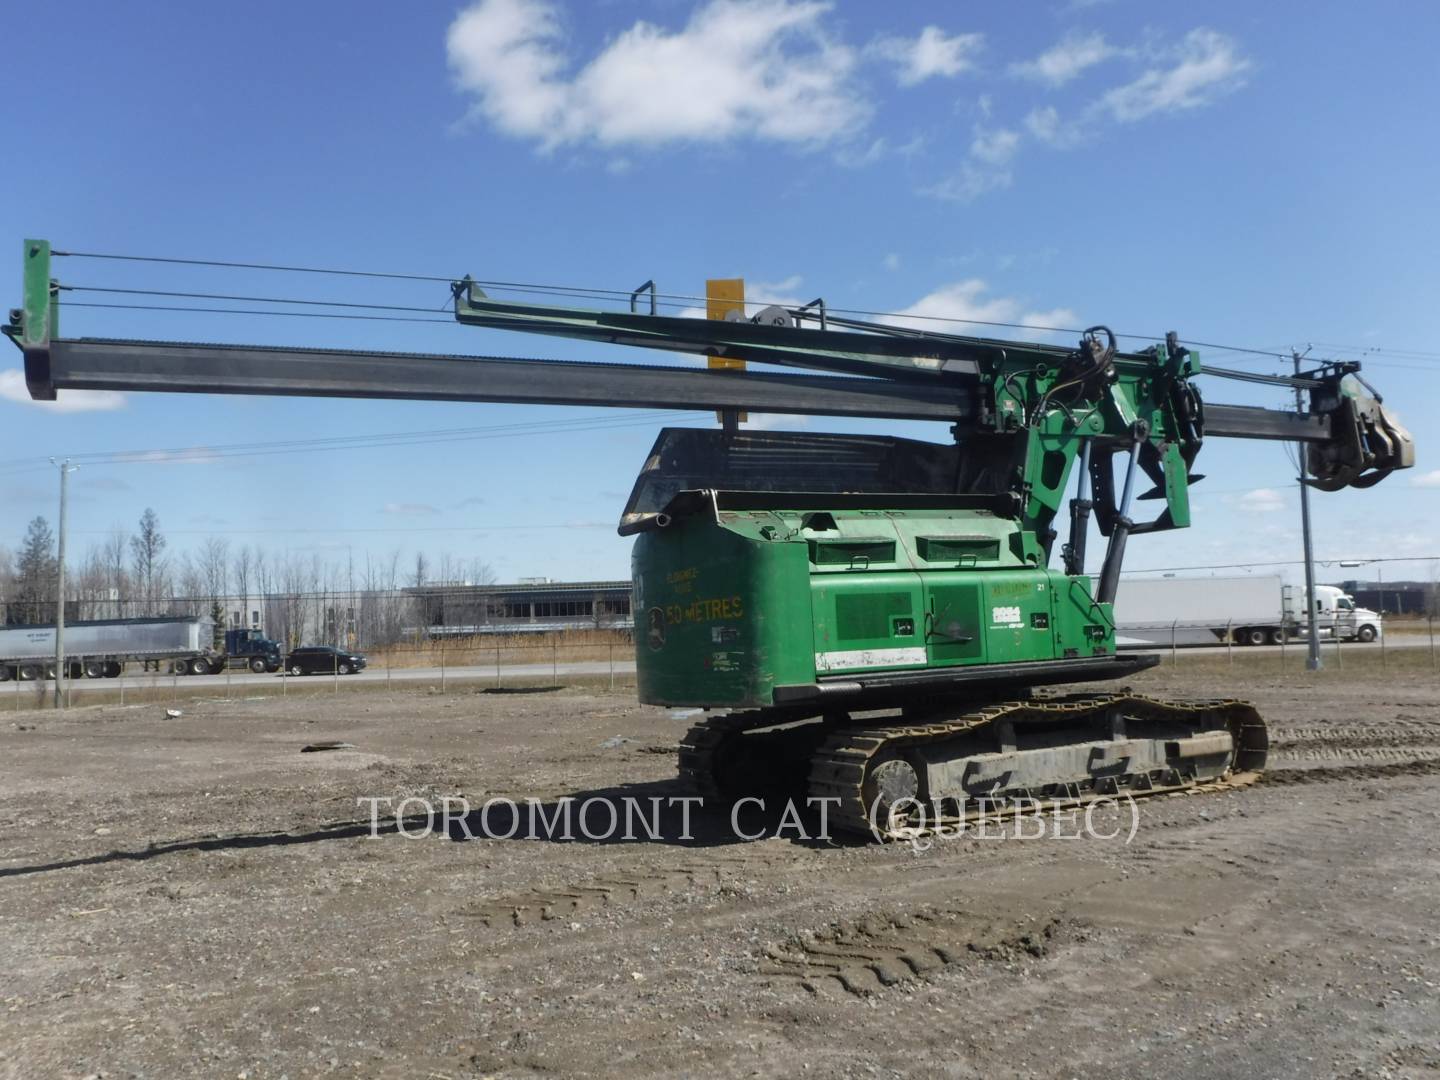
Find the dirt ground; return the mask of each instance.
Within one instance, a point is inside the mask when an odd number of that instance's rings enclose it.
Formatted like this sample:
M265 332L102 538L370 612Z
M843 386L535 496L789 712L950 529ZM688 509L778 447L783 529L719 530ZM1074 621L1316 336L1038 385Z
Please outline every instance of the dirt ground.
M423 836L424 801L463 794L476 808L490 798L678 797L672 752L689 719L634 705L628 693L566 689L530 694L404 692L187 704L174 719L160 705L14 714L0 729L0 1075L10 1077L438 1077L521 1076L1422 1077L1440 1076L1440 685L1428 671L1234 680L1184 664L1137 679L1135 689L1191 697L1241 693L1258 704L1272 727L1272 774L1254 788L1141 802L1133 838L1079 837L1074 822L1041 836L966 836L929 847L733 836L725 812L664 808L660 840L593 842ZM407 798L404 837L382 803L376 839L363 797ZM354 748L302 754L321 740L344 740ZM748 831L783 822L742 817Z

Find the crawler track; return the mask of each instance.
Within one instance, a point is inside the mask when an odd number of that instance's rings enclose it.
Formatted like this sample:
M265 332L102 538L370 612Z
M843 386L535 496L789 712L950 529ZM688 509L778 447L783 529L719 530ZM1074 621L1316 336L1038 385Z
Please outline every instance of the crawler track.
M680 772L704 796L732 797L743 792L747 779L771 792L784 782L775 762L788 758L792 773L787 793L832 800L829 820L843 830L885 838L909 838L946 829L965 821L1033 808L1037 800L1056 808L1108 798L1234 787L1254 782L1265 763L1268 742L1265 724L1251 705L1231 699L1169 701L1126 692L1107 694L1082 694L993 702L928 718L899 715L856 723L845 717L829 717L804 726L757 732L778 722L763 712L731 714L695 726L681 743ZM997 736L1002 724L1016 729L1045 724L1080 729L1113 715L1143 730L1148 725L1180 726L1196 734L1229 733L1231 751L1222 768L1201 771L1186 761L1085 777L1065 775L987 791L980 801L945 796L925 800L929 809L877 812L876 765L903 754L938 750L943 757L945 745L967 738ZM794 783L793 762L803 754L803 783Z

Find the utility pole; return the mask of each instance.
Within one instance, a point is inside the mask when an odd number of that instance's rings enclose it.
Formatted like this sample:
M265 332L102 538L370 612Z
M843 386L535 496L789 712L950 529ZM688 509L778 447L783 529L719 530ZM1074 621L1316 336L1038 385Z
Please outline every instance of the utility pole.
M60 494L58 532L55 616L55 674L54 707L58 709L63 708L65 682L67 673L66 656L64 645L64 611L66 568L67 499L68 475L78 470L79 466L72 466L68 459L61 461L51 458L51 463L58 467L60 474Z
M1318 636L1318 615L1316 610L1313 548L1307 477L1306 445L1302 443L1297 444L1304 563L1305 601L1307 609L1307 669L1313 671L1319 670L1323 667ZM1296 412L1305 412L1302 389L1298 385L1295 389ZM1294 374L1299 377L1302 354L1292 349Z

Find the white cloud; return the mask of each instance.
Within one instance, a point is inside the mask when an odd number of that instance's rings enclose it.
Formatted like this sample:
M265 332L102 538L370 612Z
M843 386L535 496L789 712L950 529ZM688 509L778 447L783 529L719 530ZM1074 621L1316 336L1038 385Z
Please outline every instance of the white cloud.
M742 426L747 430L756 431L783 431L808 430L811 426L809 417L801 415L777 414L764 414L750 413L747 419Z
M922 193L936 198L960 202L969 202L991 191L1011 186L1014 174L1008 169L985 168L966 161L950 176L924 189Z
M70 390L58 391L56 401L37 401L32 399L27 388L23 371L19 369L0 370L0 400L31 406L59 413L110 411L122 408L127 404L124 395L114 391Z
M1034 137L1044 142L1051 142L1058 133L1060 126L1060 117L1057 109L1051 105L1034 109L1027 115L1024 122L1027 129Z
M881 135L865 143L861 142L853 145L837 147L835 154L836 163L849 168L858 168L873 164L892 152L889 141ZM896 148L895 152L903 154L906 148Z
M1411 480L1411 486L1426 488L1440 487L1440 470L1432 470L1432 471L1414 476Z
M1079 320L1078 315L1071 309L1064 307L1057 307L1052 309L1025 311L1018 321L1029 327L1046 332L1064 332L1075 327Z
M981 278L972 278L941 286L912 305L880 320L898 326L963 333L973 332L962 327L952 330L936 319L974 324L999 323L1029 326L1058 327L1074 326L1078 321L1076 314L1067 308L1056 308L1046 311L1033 310L1017 298L991 295L989 285Z
M1014 156L1019 146L1020 136L1017 132L1003 128L994 130L982 130L977 133L970 146L970 153L973 158L991 165L1006 165Z
M1280 492L1269 488L1259 488L1247 492L1235 499L1233 504L1240 510L1253 513L1268 513L1280 511L1286 507L1286 500Z
M1010 166L1020 146L1021 137L1018 132L1005 128L989 129L977 127L968 152L967 158L951 176L926 189L924 193L939 198L956 201L968 202L990 191L1010 186L1014 178Z
M1084 126L1079 123L1063 121L1060 112L1053 106L1044 106L1033 109L1026 116L1023 122L1027 132L1037 141L1055 148L1069 148L1080 142L1084 134Z
M437 507L427 504L404 502L388 502L381 508L381 512L388 515L407 516L430 516L437 515L441 512Z
M751 283L747 290L757 301L765 303L780 303L786 305L793 305L799 302L789 298L803 285L804 277L798 274L793 274L781 280L773 282L758 281Z
M1096 106L1121 122L1133 122L1157 113L1185 110L1207 105L1242 86L1251 64L1239 51L1233 40L1212 30L1200 28L1188 32L1181 45L1162 56L1165 65L1152 68L1130 83L1110 90L1099 99Z
M975 57L983 46L984 36L979 33L967 33L948 36L938 27L927 25L916 39L891 37L878 40L870 48L876 54L898 65L897 80L901 86L912 86L933 77L953 77L973 68Z
M127 463L154 464L186 464L209 465L221 460L213 449L206 447L194 447L169 450L159 450L143 451L126 456L123 460Z
M821 144L855 133L867 119L871 108L852 81L856 52L831 38L824 27L829 4L805 0L710 0L694 12L684 28L675 32L638 20L577 69L561 48L565 34L555 7L546 0L480 0L460 12L447 31L447 52L459 86L477 99L472 111L510 135L535 140L546 148L592 142L608 147L657 145L672 141L718 142L745 137L795 144Z
M1011 71L1019 76L1043 82L1054 87L1063 85L1090 68L1118 54L1121 51L1107 43L1101 33L1071 33L1054 46L1031 61L1012 64Z
M1241 87L1251 64L1231 38L1201 27L1189 32L1179 43L1165 49L1149 49L1144 53L1154 65L1128 84L1112 88L1067 118L1054 105L1042 104L1031 109L1019 123L1000 124L993 120L994 104L987 95L979 99L980 120L966 154L949 176L922 189L922 193L943 199L967 202L1014 183L1014 161L1027 141L1057 149L1071 149L1091 137L1105 124L1135 122L1150 115L1200 108ZM1134 61L1141 51L1110 45L1100 34L1071 35L1034 60L1012 66L1012 72L1056 86L1064 85L1090 67L1119 56Z

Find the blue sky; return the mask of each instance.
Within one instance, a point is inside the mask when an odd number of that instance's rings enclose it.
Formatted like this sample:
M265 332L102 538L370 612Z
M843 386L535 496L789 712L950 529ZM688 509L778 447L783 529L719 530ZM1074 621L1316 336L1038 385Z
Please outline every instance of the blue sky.
M1 70L10 152L0 230L15 260L1 276L18 304L21 238L45 236L61 249L255 261L629 288L650 277L674 293L701 292L706 276L745 276L752 296L1005 321L1087 325L1276 349L1316 342L1315 355L1358 357L1417 438L1420 466L1369 491L1317 496L1318 552L1325 559L1439 554L1440 431L1430 414L1440 365L1437 79L1431 53L1440 13L1427 6L1084 3L819 4L788 0L577 4L484 0L479 3L94 6L83 16L42 4L8 28L11 62ZM610 577L628 573L628 544L612 532L625 494L663 418L627 415L586 431L597 410L154 395L71 399L55 410L24 401L15 352L0 369L1 544L16 542L29 516L54 513L54 474L14 463L37 457L575 421L537 434L481 430L462 440L320 452L204 453L83 469L75 479L72 527L77 550L153 505L177 550L210 535L335 558L398 549L488 561L499 576ZM1210 442L1192 530L1135 540L1131 567L1292 558L1298 547L1293 471L1279 446ZM429 323L374 323L68 308L64 334L610 358L596 347ZM151 267L59 259L66 283L322 298L442 307L444 286ZM1212 379L1203 386L1210 400L1281 404L1281 394ZM1208 361L1273 371L1273 360L1201 351ZM943 430L902 424L877 428L939 439Z

